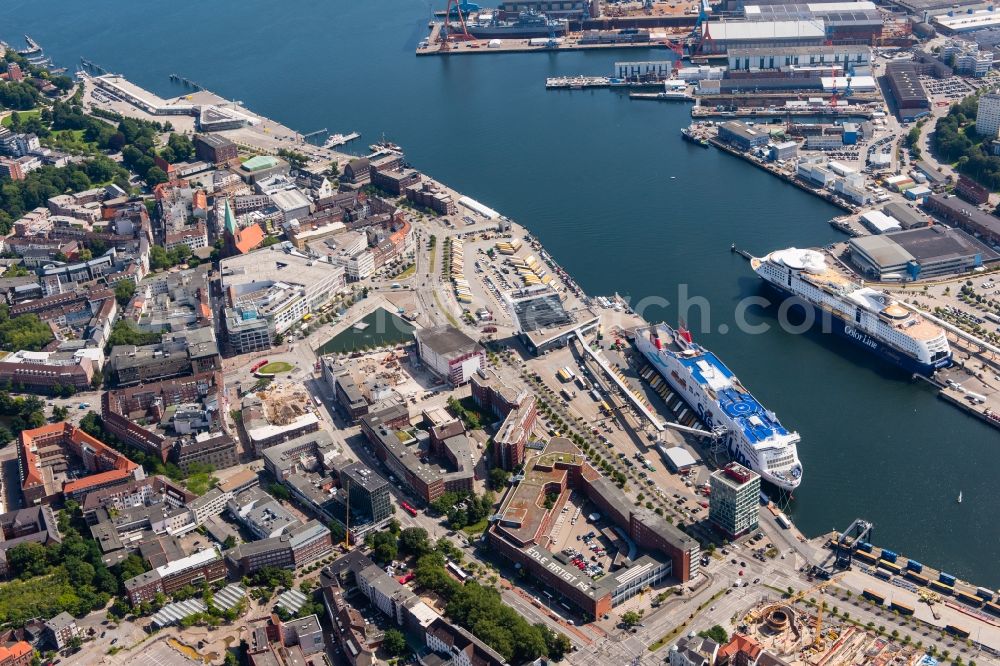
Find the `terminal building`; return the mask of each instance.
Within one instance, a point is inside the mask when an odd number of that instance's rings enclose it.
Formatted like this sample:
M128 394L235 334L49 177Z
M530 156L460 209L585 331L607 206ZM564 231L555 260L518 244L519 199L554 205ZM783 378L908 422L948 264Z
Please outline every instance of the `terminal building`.
M962 273L987 264L1000 260L999 254L963 231L939 225L886 234L851 238L848 247L850 261L865 278L880 281L909 281Z
M518 290L504 296L513 315L518 332L518 336L532 354L539 355L553 349L564 347L577 332L584 333L597 327L600 317L589 308L582 308L576 311L567 311L559 294L550 287L543 285L537 285Z
M709 516L710 521L731 540L739 537L759 527L759 516L760 475L755 472L737 463L731 463L724 468L711 473L711 490Z
M685 583L698 574L699 543L650 510L636 507L620 488L593 468L578 448L565 438L557 437L551 440L540 455L528 460L525 471L516 478L506 494L487 534L491 547L503 557L525 568L544 585L591 618L599 618L620 603L669 578ZM574 490L589 499L615 527L609 529L623 537L622 546L626 551L614 559L611 571L597 577L570 565L568 556L551 552L553 526ZM555 496L555 501L544 501Z

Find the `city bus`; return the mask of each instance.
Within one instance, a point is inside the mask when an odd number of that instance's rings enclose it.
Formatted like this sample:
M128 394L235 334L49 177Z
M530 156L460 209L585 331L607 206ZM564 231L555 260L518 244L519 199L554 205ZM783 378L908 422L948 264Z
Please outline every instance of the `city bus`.
M416 516L418 512L412 505L405 501L400 501L400 505L402 509L412 516Z

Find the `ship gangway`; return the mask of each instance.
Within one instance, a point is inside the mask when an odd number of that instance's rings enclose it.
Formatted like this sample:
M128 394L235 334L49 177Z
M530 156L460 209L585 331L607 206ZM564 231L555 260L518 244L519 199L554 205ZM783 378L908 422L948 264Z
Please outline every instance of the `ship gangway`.
M579 330L575 330L575 334L585 352L601 367L606 376L610 378L633 405L647 418L657 431L662 432L667 429L671 429L697 436L717 439L724 434L726 430L717 428L713 431L708 431L671 422L663 422L657 416L634 392L632 388L626 384L618 374L614 372L603 357L590 347Z

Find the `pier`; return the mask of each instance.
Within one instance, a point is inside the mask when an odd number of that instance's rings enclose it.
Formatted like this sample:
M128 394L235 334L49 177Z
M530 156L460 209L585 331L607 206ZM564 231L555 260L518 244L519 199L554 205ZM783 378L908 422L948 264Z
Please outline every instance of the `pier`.
M323 143L323 147L330 148L342 146L361 137L360 133L356 132L352 132L348 134L334 134L328 137L326 141Z
M721 150L745 161L797 187L802 190L825 200L829 203L853 214L854 209L851 205L840 199L829 192L812 188L795 177L781 171L776 167L759 161L751 156L730 146L716 138L708 138L709 143Z

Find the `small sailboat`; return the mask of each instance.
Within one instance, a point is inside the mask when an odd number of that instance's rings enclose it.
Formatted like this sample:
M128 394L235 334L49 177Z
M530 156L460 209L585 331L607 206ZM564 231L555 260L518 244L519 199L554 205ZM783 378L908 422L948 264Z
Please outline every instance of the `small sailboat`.
M957 498L957 503L962 503L962 497L963 499L962 492L963 491L960 491Z

